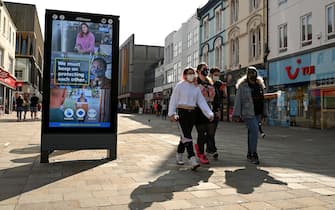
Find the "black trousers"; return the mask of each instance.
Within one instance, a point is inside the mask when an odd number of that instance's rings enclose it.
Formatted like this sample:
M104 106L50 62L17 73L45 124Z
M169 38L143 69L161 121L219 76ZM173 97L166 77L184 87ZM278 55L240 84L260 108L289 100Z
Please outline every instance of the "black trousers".
M178 146L177 151L179 153L184 153L185 149L186 149L188 154L188 158L195 156L195 155L193 147L193 142L191 133L195 123L195 110L179 109L178 110L179 119L177 123L179 128L181 139Z

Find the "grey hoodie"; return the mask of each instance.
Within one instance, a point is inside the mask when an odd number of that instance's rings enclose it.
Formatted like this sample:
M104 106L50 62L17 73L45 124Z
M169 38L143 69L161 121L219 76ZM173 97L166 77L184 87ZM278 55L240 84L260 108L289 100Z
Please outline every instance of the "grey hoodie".
M242 119L249 118L255 116L254 107L253 101L251 93L251 89L249 88L247 80L247 76L245 75L237 81L236 86L237 92L235 98L233 114L234 117L241 117ZM262 86L261 87L265 88L265 85L263 80L262 77L257 77L256 83L257 83ZM263 116L266 116L266 108L264 105Z

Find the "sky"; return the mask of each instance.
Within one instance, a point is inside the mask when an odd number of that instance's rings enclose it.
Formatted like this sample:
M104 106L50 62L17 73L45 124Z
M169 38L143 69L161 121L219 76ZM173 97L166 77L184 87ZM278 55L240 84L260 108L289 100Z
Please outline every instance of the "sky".
M196 9L206 4L209 0L94 0L88 3L88 1L68 0L5 0L5 1L31 4L35 4L37 8L42 31L44 34L44 29L45 9L64 10L68 11L107 14L120 16L120 36L119 40L120 46L131 34L135 33L135 44L160 46L164 46L164 41L167 35L173 31L177 30L181 27L182 23L187 21L192 15L196 13Z

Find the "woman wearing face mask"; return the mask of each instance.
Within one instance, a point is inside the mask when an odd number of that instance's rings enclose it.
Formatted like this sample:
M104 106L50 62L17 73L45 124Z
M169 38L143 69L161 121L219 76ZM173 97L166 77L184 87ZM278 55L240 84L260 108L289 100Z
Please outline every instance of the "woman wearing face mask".
M205 164L209 163L207 156L205 154L205 145L206 143L208 148L208 140L214 138L214 134L213 129L210 129L211 122L210 122L200 110L199 108L196 108L196 127L198 135L197 142L195 146L196 151L199 158L200 163ZM200 63L197 67L198 78L197 79L197 84L209 107L213 110L214 101L215 93L214 83L210 77L208 77L209 71L208 67L206 63Z
M195 123L195 107L199 107L208 120L212 121L214 117L214 114L209 107L206 102L199 88L194 84L195 80L195 73L194 68L188 67L184 69L182 79L175 87L172 93L169 105L168 115L171 121L177 121L181 136L176 155L178 165L183 165L182 156L186 148L188 155L188 157L193 171L200 166L195 156L193 148L193 142L191 134L193 127Z
M214 134L210 136L211 138L207 140L207 145L206 152L215 159L218 159L218 155L217 150L215 143L215 135L219 120L221 119L221 112L222 108L223 98L226 97L226 87L224 83L220 80L220 69L216 67L210 69L210 77L213 81L214 82L215 94L213 104L213 110L211 110L215 113L215 117L213 121L213 122L210 123L209 128L209 133L210 133Z
M259 164L259 158L257 152L257 146L259 127L258 127L262 117L266 117L266 110L264 104L264 91L265 86L262 77L259 78L256 67L250 66L247 70L247 74L238 80L236 86L237 92L235 98L233 116L235 118L242 118L246 122L248 129L248 148L247 159L251 162L255 164Z

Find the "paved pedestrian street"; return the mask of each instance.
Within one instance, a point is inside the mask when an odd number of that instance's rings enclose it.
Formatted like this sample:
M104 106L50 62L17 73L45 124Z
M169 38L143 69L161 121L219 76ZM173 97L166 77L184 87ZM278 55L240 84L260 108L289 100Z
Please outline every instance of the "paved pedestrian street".
M118 139L117 160L105 161L106 150L60 151L56 151L51 155L49 164L41 164L39 161L41 121L16 122L14 115L0 119L0 210L81 209L87 210L124 209L222 209L227 210L260 209L335 209L335 130L324 130L297 128L264 127L266 134L265 139L259 139L259 153L261 164L257 167L246 161L246 128L244 124L220 122L216 138L219 155L219 161L210 160L210 165L202 165L196 172L189 170L189 165L179 166L175 165L175 152L179 140L176 124L152 115L142 115L120 114L118 118ZM195 128L192 136L196 138Z

